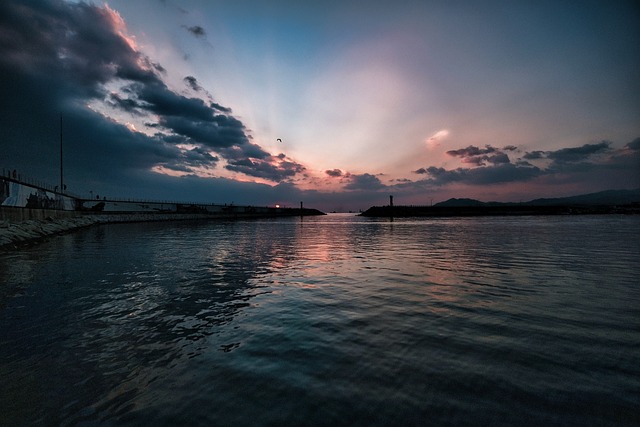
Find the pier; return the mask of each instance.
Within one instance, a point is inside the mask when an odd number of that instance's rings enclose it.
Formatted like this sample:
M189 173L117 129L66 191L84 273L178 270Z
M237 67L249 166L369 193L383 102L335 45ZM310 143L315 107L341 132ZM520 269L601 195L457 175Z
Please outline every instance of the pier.
M0 248L97 224L130 222L201 220L225 220L313 216L326 214L316 209L304 208L302 201L299 208L275 206L263 206L142 200L121 199L96 196L96 199L77 196L45 184L23 178L14 172L3 170L3 174L0 178Z

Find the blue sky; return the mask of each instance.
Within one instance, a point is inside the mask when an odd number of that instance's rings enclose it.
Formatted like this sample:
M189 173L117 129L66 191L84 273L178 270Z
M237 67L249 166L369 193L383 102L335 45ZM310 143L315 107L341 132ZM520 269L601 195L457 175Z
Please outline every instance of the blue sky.
M397 204L422 204L459 197L507 201L579 194L607 189L640 188L640 24L640 9L634 1L593 2L443 1L390 2L194 1L151 0L90 2L41 1L4 3L0 8L0 37L2 84L2 166L55 182L55 164L51 142L58 136L59 114L66 116L68 155L67 180L76 192L200 201L295 205L299 202L326 210L361 209L386 202L393 193Z

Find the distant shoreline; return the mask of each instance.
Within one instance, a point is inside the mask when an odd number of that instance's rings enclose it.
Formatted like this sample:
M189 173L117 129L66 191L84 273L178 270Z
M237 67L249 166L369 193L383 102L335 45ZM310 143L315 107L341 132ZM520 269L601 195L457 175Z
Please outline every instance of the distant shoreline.
M462 217L487 216L528 216L551 215L575 215L640 214L640 205L636 204L628 205L576 205L538 206L520 205L492 206L488 205L482 206L374 206L359 215L366 217Z

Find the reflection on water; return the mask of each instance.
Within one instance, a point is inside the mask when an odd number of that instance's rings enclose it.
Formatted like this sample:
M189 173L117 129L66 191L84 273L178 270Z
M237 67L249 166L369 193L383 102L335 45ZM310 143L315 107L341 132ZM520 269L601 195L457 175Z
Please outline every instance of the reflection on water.
M107 225L52 239L35 247L0 255L0 403L5 424L116 424L135 425L188 423L198 425L482 425L583 425L638 424L640 373L636 356L640 351L640 266L640 223L637 218L617 216L398 220L393 222L343 215L255 221Z

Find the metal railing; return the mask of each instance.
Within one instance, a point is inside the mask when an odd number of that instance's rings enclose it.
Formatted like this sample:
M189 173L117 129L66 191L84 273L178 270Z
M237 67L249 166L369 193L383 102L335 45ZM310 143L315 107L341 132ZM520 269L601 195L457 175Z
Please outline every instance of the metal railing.
M56 194L76 198L81 198L81 196L52 185L44 181L20 174L16 169L11 170L11 169L2 168L2 179L46 191Z
M2 168L2 172L1 179L31 187L36 189L50 192L55 194L72 198L84 202L99 202L103 201L115 203L161 204L205 206L216 207L255 207L276 208L272 206L242 205L237 205L233 203L214 203L186 201L165 200L143 199L102 197L94 196L92 191L88 191L89 196L82 196L72 192L59 188L41 180L26 176L20 173L15 169ZM286 207L281 207L281 209L286 209Z

